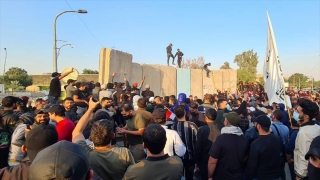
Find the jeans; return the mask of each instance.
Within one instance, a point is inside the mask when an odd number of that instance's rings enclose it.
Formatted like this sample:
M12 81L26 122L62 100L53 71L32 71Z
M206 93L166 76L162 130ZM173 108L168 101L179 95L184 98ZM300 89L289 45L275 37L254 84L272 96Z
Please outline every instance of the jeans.
M144 151L144 149L142 145L143 144L130 144L129 146L129 150L133 156L133 157L135 161L135 163L137 163L145 159L146 155Z
M175 58L172 53L171 54L167 54L167 63L169 66L169 60L171 56L173 60L172 63L174 63L174 58Z
M183 165L184 165L184 169L185 179L188 180L193 180L194 169L195 167L195 163L193 159L192 160L186 159L182 159Z
M204 69L207 73L207 77L209 77L210 70L208 68L204 68Z
M182 58L178 58L177 63L178 63L178 67L181 68L181 66Z
M48 96L48 100L49 100L51 105L57 104L56 103L59 98L60 97Z
M296 176L294 172L294 163L288 163L289 168L291 177L292 180L295 180L296 178Z

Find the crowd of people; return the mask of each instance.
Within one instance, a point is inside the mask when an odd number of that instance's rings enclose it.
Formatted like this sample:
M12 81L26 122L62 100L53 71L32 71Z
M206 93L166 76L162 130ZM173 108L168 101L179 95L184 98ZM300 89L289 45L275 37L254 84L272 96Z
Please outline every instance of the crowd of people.
M60 80L70 74L73 70L65 74L53 72L48 99L38 98L32 107L28 97L18 97L8 96L2 99L0 115L0 177L5 180L29 179L34 180L56 179L83 180L116 180L125 179L159 180L202 179L277 180L290 178L295 180L320 179L320 127L319 98L288 90L291 100L290 108L283 103L270 102L261 84L239 84L238 93L223 92L219 90L214 94L206 94L202 98L181 92L178 96L173 95L161 97L156 95L148 84L142 89L146 77L139 83L130 84L125 77L123 82L113 82L116 73L112 73L112 82L105 84L81 82L69 79L64 100L59 100L61 93ZM285 164L289 165L290 177L286 177Z

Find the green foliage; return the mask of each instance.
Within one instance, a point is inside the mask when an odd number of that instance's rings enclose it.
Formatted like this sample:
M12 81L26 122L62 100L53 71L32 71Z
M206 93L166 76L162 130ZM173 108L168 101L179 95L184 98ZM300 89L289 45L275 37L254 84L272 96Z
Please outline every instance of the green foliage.
M264 84L264 77L259 77L259 82L260 84Z
M227 62L223 62L225 63L219 68L222 69L231 69L229 62L225 61Z
M235 63L237 64L239 68L237 71L237 75L239 80L240 79L244 82L254 82L256 78L257 68L258 61L258 57L257 53L253 52L253 50L249 50L235 56L234 63Z
M40 90L41 91L45 90L49 90L50 88L50 86L39 86Z
M306 82L308 81L308 77L304 75L299 73L296 73L292 75L288 78L289 86L291 87L295 87L299 88L299 78L300 80L300 88L302 88L311 87L311 83L310 82Z
M204 63L205 65L205 61L204 57L201 56L196 59L195 58L193 59L188 59L182 60L181 66L182 68L193 69L203 69Z
M100 73L96 70L86 69L84 69L82 74L98 74Z
M32 85L32 77L28 75L27 71L24 70L24 69L16 67L12 67L6 72L3 78L3 80L7 86L12 86L17 87L22 86L26 87L30 85Z

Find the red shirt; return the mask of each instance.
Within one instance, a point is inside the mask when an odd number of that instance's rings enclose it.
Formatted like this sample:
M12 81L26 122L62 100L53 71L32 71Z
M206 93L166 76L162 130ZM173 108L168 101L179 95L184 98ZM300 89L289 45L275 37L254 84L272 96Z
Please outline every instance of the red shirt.
M70 119L66 118L58 123L57 124L56 128L58 135L58 141L65 140L72 142L72 133L75 127L74 123L70 120Z

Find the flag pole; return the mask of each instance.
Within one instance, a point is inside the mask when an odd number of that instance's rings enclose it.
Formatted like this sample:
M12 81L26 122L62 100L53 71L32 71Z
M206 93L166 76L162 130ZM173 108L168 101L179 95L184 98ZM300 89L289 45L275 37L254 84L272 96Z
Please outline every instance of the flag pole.
M287 110L289 118L290 124L292 124L291 115L291 113L288 107L289 107L288 104L285 92L285 88L284 79L282 76L283 80L282 82L283 90L283 95L285 102L286 107L285 107ZM270 31L272 35L274 35L272 26L269 16L268 12L267 11L268 25L269 31ZM275 48L275 53L278 59L278 54L275 40L274 36L271 36L273 43L274 47L275 46L274 50ZM280 61L276 61L277 65L279 62Z

